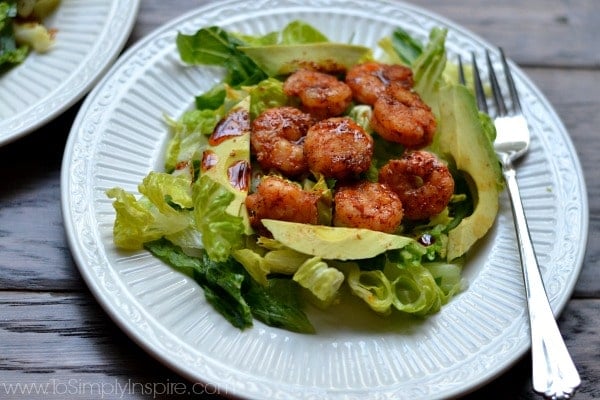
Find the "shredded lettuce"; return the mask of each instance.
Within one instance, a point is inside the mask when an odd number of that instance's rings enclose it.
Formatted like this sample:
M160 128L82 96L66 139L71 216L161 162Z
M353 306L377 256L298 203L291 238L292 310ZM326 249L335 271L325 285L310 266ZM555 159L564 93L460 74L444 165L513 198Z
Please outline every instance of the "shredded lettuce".
M306 297L320 307L327 307L336 301L345 282L352 293L378 314L387 315L396 312L425 316L436 312L466 286L461 275L463 258L447 262L448 233L473 211L474 198L469 191L469 182L454 169L457 193L443 212L428 221L404 222L402 227L406 245L398 249L385 251L372 258L351 261L327 260L295 250L274 239L248 234L242 217L226 212L236 196L219 180L199 168L210 135L220 120L243 99L249 99L250 120L269 108L295 103L283 93L283 82L254 61L240 48L305 45L327 43L327 37L306 22L293 21L280 31L259 35L247 35L226 31L218 27L203 28L191 35L179 33L176 42L182 61L191 65L213 65L226 68L226 79L196 97L196 109L188 111L178 119L165 118L172 134L165 156L165 173L151 172L138 187L141 198L116 188L106 191L115 208L114 241L122 249L145 248L168 264L191 277L203 288L207 301L236 327L242 329L252 326L253 317L269 325L310 334L315 331L302 309L301 299ZM387 60L411 66L415 80L415 89L437 114L439 90L447 84L448 65L445 50L446 29L434 28L430 33L429 42L423 45L399 27L391 36L380 41ZM334 182L316 174L299 182L304 190L318 190L322 195L318 207L320 225L331 225ZM403 152L404 147L385 141L374 133L374 157L366 178L376 182L379 167ZM348 115L370 132L371 105L352 105ZM485 137L492 141L496 132L489 118L483 113L480 117Z

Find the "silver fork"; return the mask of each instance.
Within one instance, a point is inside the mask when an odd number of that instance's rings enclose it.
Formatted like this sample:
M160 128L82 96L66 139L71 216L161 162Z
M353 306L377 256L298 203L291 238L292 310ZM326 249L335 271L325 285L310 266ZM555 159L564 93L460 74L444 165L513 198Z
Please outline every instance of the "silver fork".
M511 72L502 49L499 50L510 97L510 104L505 102L494 70L489 51L485 52L495 114L494 123L497 133L494 146L501 163L504 176L510 197L520 254L526 294L531 335L532 375L533 389L547 399L571 399L581 382L579 375L562 338L548 300L531 240L516 178L516 172L512 162L527 152L530 142L530 135L527 121L523 115L519 98ZM472 53L473 82L479 109L490 114L475 55ZM465 79L462 61L459 56L459 80L465 85Z

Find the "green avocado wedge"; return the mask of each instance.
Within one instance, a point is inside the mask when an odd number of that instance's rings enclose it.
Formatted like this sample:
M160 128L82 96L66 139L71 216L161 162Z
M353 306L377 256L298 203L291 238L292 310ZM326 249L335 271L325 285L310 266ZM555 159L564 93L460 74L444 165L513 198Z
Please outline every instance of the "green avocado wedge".
M293 250L325 259L350 260L365 259L373 257L389 250L402 248L413 242L412 238L359 228L335 227L320 225L313 225L291 222L263 218L262 223L272 234L274 239Z
M468 89L460 84L441 87L438 94L438 104L440 116L440 127L433 144L434 151L453 162L457 170L468 175L468 179L474 198L474 209L471 215L465 218L453 229L448 232L447 260L450 261L465 254L474 243L485 235L494 224L499 208L499 195L503 187L502 175L499 163L494 151L492 141L486 134L482 124L482 120L476 106L474 97Z
M209 144L203 153L202 166L202 174L206 175L222 185L235 196L233 200L229 205L227 211L230 215L242 217L246 234L251 234L253 231L250 225L245 205L245 201L250 185L250 119L249 115L250 99L247 97L234 106L224 118L220 121L208 140Z
M371 55L371 49L364 46L327 42L317 43L283 45L241 46L237 48L249 57L267 74L272 77L291 74L299 69L306 68L329 73L342 73L358 63L363 59Z

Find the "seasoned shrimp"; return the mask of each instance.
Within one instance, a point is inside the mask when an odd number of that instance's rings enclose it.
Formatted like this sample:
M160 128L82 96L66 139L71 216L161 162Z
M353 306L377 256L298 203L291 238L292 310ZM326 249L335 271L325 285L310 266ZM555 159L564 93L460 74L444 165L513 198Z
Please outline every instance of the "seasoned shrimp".
M373 152L373 138L359 125L351 119L346 117L335 117L319 121L309 128L304 144L304 153L308 163L309 169L313 172L322 174L326 177L342 180L354 177L368 170L371 163Z
M334 211L333 224L337 226L342 226L358 228L363 228L390 233L395 232L399 227L403 217L403 208L402 203L398 195L384 184L363 181L349 186L343 186L338 189L334 196Z
M274 169L290 176L297 176L308 171L308 165L304 156L303 141L308 129L314 122L311 116L294 107L277 107L263 111L252 123L251 140L251 148L262 168L268 171Z
M259 233L268 234L261 222L263 218L273 219L310 224L317 224L318 220L318 215L317 204L321 196L320 192L314 191L305 191L297 184L277 176L267 176L262 179L257 188L257 191L247 196L245 202L251 224Z
M386 165L381 168L379 174L379 182L388 185L393 191L397 193L403 205L405 218L413 220L424 219L440 213L447 206L454 191L454 180L446 164L439 160L434 154L424 151L412 151L404 154L402 158L389 161Z
M366 104L373 105L380 96L384 93L386 89L392 82L396 82L408 89L412 88L414 84L412 70L406 66L391 64L386 64L372 61L356 65L347 72L345 81L352 90L354 99L358 102Z
M437 125L435 118L429 106L425 104L417 93L404 87L398 83L392 82L381 97L374 103L371 124L373 128L380 136L389 141L399 143L408 148L418 148L426 146L431 143Z
M352 92L349 86L342 81L338 80L335 76L315 71L302 69L297 71L288 77L284 83L283 89L285 94L289 96L298 96L302 104L302 109L320 119L340 115L345 111L352 101Z

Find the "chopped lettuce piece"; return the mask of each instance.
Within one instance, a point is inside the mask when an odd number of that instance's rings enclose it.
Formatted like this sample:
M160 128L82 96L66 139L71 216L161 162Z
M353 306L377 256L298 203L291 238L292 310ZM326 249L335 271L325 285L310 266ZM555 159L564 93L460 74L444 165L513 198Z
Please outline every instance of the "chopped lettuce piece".
M195 160L200 162L202 158L202 153L208 142L207 136L214 128L220 118L219 114L212 110L193 110L185 113L178 121L167 117L166 119L171 135L172 135L168 143L165 158L165 170L171 172L177 168L181 163L189 163Z
M293 281L289 279L270 279L266 287L251 283L248 290L244 296L255 318L270 326L283 328L292 332L305 333L315 333L315 330L305 314L302 310L302 305L299 300L298 289L298 285Z
M423 51L423 45L402 28L398 27L393 31L391 35L383 38L377 44L382 48L390 63L399 63L411 66Z
M255 118L267 109L287 105L289 101L288 96L283 91L283 82L273 78L268 78L249 89L250 97L250 115L253 120Z
M144 247L167 264L191 276L203 288L206 300L229 321L236 327L242 329L252 326L252 316L251 311L242 294L242 287L245 277L243 269L235 261L228 260L221 262L214 261L204 252L198 257L193 257L184 253L182 249L163 239L146 243Z
M143 196L138 199L132 194L126 192L120 188L115 188L107 190L107 196L114 199L113 206L116 212L116 216L113 228L113 241L119 248L133 250L141 249L144 243L158 239L164 236L174 234L187 228L193 223L190 212L183 209L176 209L188 203L181 192L180 179L163 179L153 173L151 177L142 184L143 190L150 194L152 199ZM173 208L172 204L178 207Z
M329 266L318 257L312 257L303 263L293 276L293 280L297 282L303 287L307 289L325 306L329 304L335 299L339 289L344 280L344 274L335 268Z
M181 59L186 63L194 65L214 65L225 67L228 72L224 82L236 87L255 84L266 78L266 74L245 54L238 49L238 46L245 44L241 41L221 28L215 26L206 28L198 30L194 35L189 35L178 33L176 43Z
M447 33L447 29L437 28L433 28L430 33L429 37L429 41L422 52L412 65L415 84L414 86L415 90L432 109L436 110L437 98L437 93L440 86L443 82L443 75L446 65L445 41Z
M392 290L392 286L389 280L381 270L362 271L357 264L349 263L347 269L347 282L353 294L365 301L369 307L378 313L385 315L391 313L391 307L394 300L394 293Z
M271 326L280 327L291 331L303 333L314 333L314 328L303 311L296 295L298 288L294 281L287 279L273 279L264 287L253 282L238 263L230 258L222 262L215 262L204 251L198 256L191 256L185 253L183 249L164 239L145 243L144 247L157 257L174 268L191 277L202 287L207 301L234 326L241 329L253 326L252 316Z
M234 216L226 212L228 206L234 198L233 194L220 184L213 180L207 176L201 176L199 180L192 186L192 194L194 206L194 218L198 229L201 233L203 242L206 250L211 259L217 261L225 261L231 254L232 250L242 247L243 242L244 226L243 219L238 216Z
M324 34L309 24L302 21L297 20L291 22L282 30L280 44L298 44L315 43L328 42L329 40Z
M36 22L25 22L21 23L14 23L14 29L15 39L18 44L25 45L39 53L47 52L51 48L54 43L54 37L53 33L40 23Z

